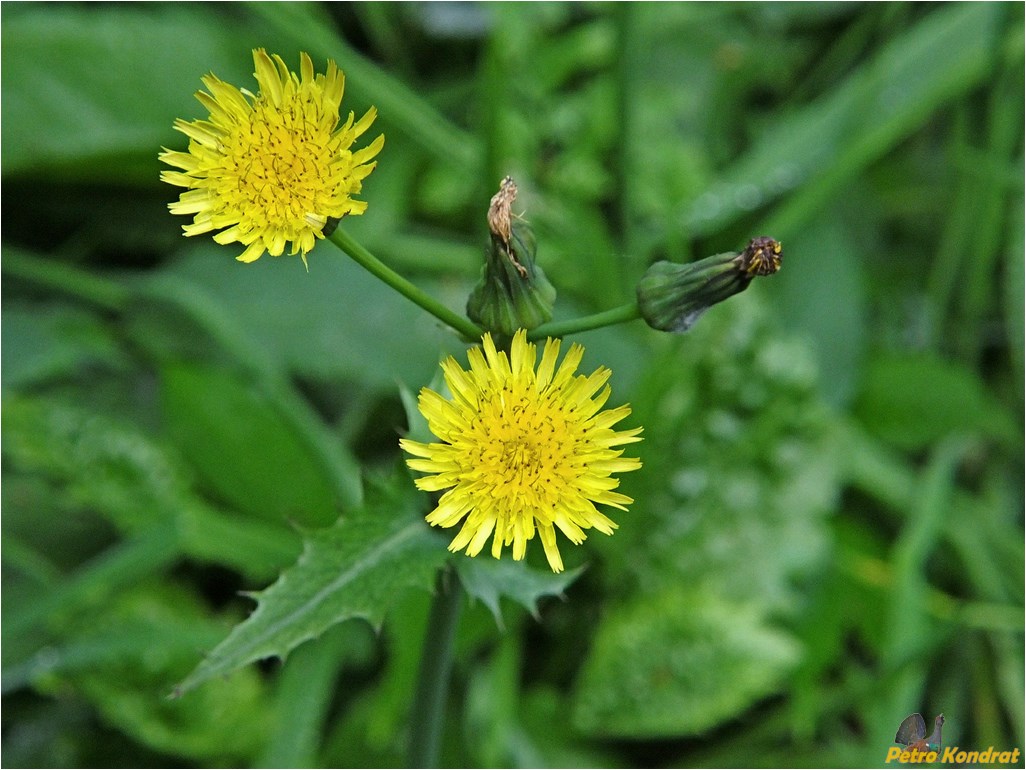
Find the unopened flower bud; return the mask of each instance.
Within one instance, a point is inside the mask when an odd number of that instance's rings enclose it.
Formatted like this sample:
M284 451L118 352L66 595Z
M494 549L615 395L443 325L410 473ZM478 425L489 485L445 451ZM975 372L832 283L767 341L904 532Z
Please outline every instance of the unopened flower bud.
M683 332L688 331L708 308L746 289L755 276L771 275L779 270L782 256L780 243L770 237L759 237L751 240L743 251L720 254L685 265L661 261L651 265L637 286L637 299L642 316L651 327L664 331Z
M517 187L508 175L502 181L499 192L492 198L488 213L490 241L480 280L468 299L467 313L470 318L487 330L511 336L519 329L531 329L551 320L556 292L536 262L536 241L530 227L518 216L512 213L512 204L516 197Z

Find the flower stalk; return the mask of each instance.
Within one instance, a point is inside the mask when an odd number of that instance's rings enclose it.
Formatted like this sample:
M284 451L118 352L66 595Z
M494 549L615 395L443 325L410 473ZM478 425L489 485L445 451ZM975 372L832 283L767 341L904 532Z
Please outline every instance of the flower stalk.
M639 305L635 302L626 304L604 311L586 316L548 323L540 326L528 332L527 336L529 340L536 340L548 337L562 337L567 335L632 321L641 317Z
M410 768L438 768L439 749L453 658L453 646L462 604L462 587L450 565L439 571L425 635L411 719L407 763Z
M355 261L376 277L459 333L468 340L479 340L485 332L471 321L449 309L436 299L394 271L364 247L342 228L336 228L328 238Z

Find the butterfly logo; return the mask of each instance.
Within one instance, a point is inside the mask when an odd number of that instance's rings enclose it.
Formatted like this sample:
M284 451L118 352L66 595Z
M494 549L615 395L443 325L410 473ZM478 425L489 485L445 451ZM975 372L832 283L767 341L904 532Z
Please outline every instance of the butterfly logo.
M926 738L926 724L921 714L915 713L905 718L899 727L894 739L895 743L907 746L908 750L915 750L923 752L940 750L942 742L942 727L945 720L943 714L939 714L934 721L934 728L930 736Z

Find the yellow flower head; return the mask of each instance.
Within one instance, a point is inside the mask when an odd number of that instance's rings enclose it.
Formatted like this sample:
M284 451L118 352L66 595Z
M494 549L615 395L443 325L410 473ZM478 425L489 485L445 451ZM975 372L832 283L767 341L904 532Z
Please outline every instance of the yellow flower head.
M247 247L237 260L252 263L266 251L276 257L283 253L287 242L291 242L290 254L300 253L304 261L330 218L363 213L368 203L352 199L377 163L370 163L385 143L382 134L362 150L351 151L352 143L368 129L377 115L373 106L358 122L351 111L346 122L340 125L339 110L344 88L344 75L333 61L328 61L326 74L315 76L311 59L305 52L301 54L301 76L290 72L280 57L258 49L253 51L258 94L240 90L210 74L201 79L210 92L198 91L196 97L210 113L209 120L176 120L173 127L190 137L188 152L164 150L159 159L181 171L162 171L161 180L187 189L169 208L174 214L195 215L193 223L182 227L187 237L218 230L213 237L220 244L238 242Z
M536 345L527 342L524 329L513 337L510 355L497 351L489 333L484 336L483 347L469 350L470 371L466 371L451 357L442 363L445 381L453 396L449 399L427 388L420 390L418 406L439 442L427 444L403 438L399 443L414 458L406 460L411 469L432 474L415 481L422 491L446 490L426 520L434 526L451 527L463 521L462 528L449 547L450 552L465 548L469 556L477 555L491 536L493 557L499 558L504 545L512 545L514 559L523 560L527 544L537 530L553 572L564 570L554 534L557 527L575 544L583 542L590 527L610 535L617 525L595 507L596 502L624 510L634 500L614 490L620 482L609 474L639 469L640 459L623 457L619 445L640 441L641 428L615 432L612 426L631 413L628 405L602 411L611 391L606 383L611 372L602 366L589 376L575 374L584 348L574 343L556 370L560 341L548 339L536 372Z

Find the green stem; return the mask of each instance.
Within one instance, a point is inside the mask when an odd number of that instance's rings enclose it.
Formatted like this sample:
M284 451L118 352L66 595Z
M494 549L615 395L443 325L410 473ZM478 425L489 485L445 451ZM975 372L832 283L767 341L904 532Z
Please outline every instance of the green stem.
M354 260L375 276L425 310L470 340L478 341L485 332L468 319L454 312L387 266L343 230L340 226L328 238Z
M575 333L631 321L640 317L640 309L635 301L615 308L588 316L544 324L528 332L528 338L534 340L546 337L560 337Z
M448 565L439 572L425 636L411 720L408 766L412 768L429 768L438 767L439 748L453 657L453 644L462 602L462 590L456 574Z

